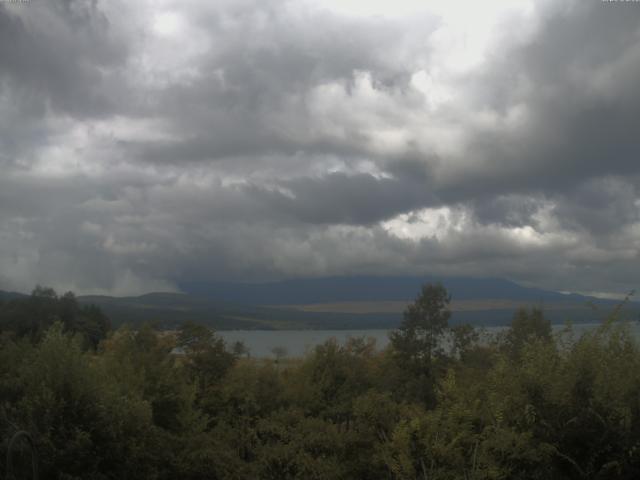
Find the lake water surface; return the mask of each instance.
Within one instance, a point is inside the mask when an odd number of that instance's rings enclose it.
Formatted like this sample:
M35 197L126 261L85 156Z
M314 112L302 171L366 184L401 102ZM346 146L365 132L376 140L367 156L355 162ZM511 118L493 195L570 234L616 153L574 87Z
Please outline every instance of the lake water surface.
M252 330L217 331L217 334L223 337L229 345L237 341L242 341L249 349L251 356L256 357L268 357L273 356L272 350L277 347L285 347L288 356L302 356L318 345L334 337L341 345L350 337L371 337L375 339L377 347L381 349L387 346L389 342L389 330L383 330ZM595 328L598 324L574 324L573 329L576 337L589 330ZM493 335L503 330L506 327L485 327L481 329L488 335ZM640 337L640 325L636 322L632 324L632 329L636 337ZM564 325L553 325L554 330L558 331L564 328Z

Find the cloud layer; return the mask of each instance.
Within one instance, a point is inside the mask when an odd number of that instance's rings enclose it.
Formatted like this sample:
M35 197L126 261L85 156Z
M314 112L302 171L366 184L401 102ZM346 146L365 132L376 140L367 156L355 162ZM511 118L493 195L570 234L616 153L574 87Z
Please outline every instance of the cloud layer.
M0 289L28 290L37 282L75 291L126 294L175 289L181 281L224 279L252 281L303 276L374 273L497 276L559 290L620 293L636 287L640 262L640 146L636 124L640 114L640 5L626 2L514 2L496 0L473 7L467 2L401 2L391 11L374 2L238 1L33 1L27 4L0 4Z

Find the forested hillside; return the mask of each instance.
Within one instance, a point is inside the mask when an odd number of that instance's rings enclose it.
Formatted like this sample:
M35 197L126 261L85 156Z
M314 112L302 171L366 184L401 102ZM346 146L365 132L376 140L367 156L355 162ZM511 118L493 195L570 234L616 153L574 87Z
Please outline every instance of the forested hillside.
M224 282L183 284L184 293L157 292L136 296L119 297L100 295L89 295L74 297L80 306L98 306L109 318L114 328L126 324L138 326L148 322L164 329L174 329L186 321L194 321L218 330L289 330L390 329L397 328L402 320L402 312L424 283L433 283L433 278L410 276L347 276L343 277L310 278L268 283L238 283ZM552 291L525 287L507 280L484 278L448 277L442 283L453 296L451 325L469 323L475 326L507 326L517 308L544 307L545 317L555 324L561 324L568 320L580 323L592 323L602 320L602 312L614 306L616 301L573 294L567 295ZM637 318L640 313L640 304L630 301L625 312L628 318ZM24 298L28 295L0 291L0 300Z
M0 433L3 459L10 439L17 430L29 432L36 446L41 478L92 479L529 479L637 478L640 473L640 348L615 309L598 328L578 339L569 328L555 337L541 310L520 310L505 333L487 341L469 326L450 326L449 295L442 286L426 285L405 312L402 325L392 334L390 347L380 352L367 338L353 339L343 346L329 340L304 358L255 359L248 357L241 344L227 345L208 328L186 322L175 335L155 330L149 324L136 329L124 326L112 331L98 308L78 307L72 295L58 296L48 289L38 289L28 298L0 302ZM15 469L24 468L25 458L16 458Z

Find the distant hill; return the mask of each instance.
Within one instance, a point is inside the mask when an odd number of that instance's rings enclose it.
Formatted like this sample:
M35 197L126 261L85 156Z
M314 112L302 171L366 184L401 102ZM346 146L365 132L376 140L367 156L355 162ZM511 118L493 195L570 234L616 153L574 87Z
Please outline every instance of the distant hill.
M0 301L6 301L19 298L23 298L27 296L28 295L16 292L12 292L4 291L0 290Z
M199 322L220 330L247 329L385 329L397 327L402 319L402 312L408 303L416 297L422 284L438 280L431 277L385 277L359 276L293 280L260 284L215 282L211 283L185 283L180 286L185 293L152 293L135 297L79 296L78 301L84 304L96 304L108 315L114 326L129 323L153 322L164 328L174 328L187 320ZM518 307L541 306L550 320L556 324L569 319L578 323L594 322L603 318L617 302L574 294L568 295L546 290L524 287L508 280L485 278L442 278L442 282L453 296L451 324L466 323L487 326L508 324ZM627 307L630 316L637 317L640 305L634 302ZM0 299L18 298L23 294L0 292Z
M355 276L351 277L333 277L291 280L268 283L190 282L183 282L179 286L185 293L201 296L214 300L259 305L297 305L357 301L399 301L415 299L422 284L441 281L455 300L496 299L535 302L572 302L601 301L594 298L575 294L568 295L552 291L525 287L508 280L492 278L466 278L460 277L440 278L424 276Z

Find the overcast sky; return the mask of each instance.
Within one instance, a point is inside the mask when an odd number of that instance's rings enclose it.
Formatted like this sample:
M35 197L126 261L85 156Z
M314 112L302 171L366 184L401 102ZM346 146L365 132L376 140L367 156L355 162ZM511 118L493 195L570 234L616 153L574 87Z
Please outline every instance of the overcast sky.
M315 276L365 274L408 274L494 276L561 291L623 293L640 285L640 3L592 1L393 1L181 0L91 1L33 0L22 4L0 3L0 289L28 291L37 283L80 293L135 294L157 290L175 290L182 281L231 280L252 281Z

